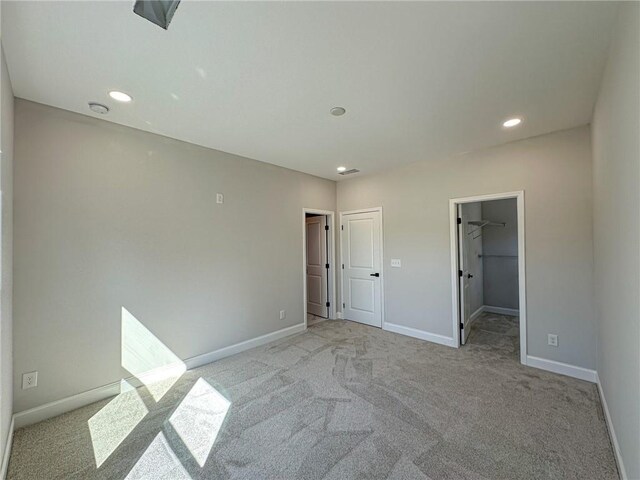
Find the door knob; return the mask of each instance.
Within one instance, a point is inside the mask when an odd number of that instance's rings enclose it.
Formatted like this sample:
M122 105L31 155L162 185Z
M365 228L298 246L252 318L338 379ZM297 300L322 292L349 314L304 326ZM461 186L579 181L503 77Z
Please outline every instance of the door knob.
M381 275L378 273L373 273L371 274L370 275L370 276L374 277L378 277Z

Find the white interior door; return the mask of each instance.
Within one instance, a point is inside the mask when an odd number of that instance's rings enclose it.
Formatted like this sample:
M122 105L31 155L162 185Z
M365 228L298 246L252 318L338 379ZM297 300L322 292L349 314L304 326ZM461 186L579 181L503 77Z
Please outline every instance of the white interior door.
M382 256L381 245L381 211L372 211L361 213L345 214L342 218L341 242L343 265L343 318L378 327L382 327L382 300L381 277Z
M326 216L315 216L306 218L306 272L307 294L307 312L324 318L328 318L328 272L327 249L327 234L325 228L327 224L327 220Z
M469 243L465 226L469 220L464 204L458 204L458 217L460 220L458 223L458 244L459 266L459 275L460 323L461 333L460 338L461 346L465 344L470 333L470 281L471 275L469 271Z

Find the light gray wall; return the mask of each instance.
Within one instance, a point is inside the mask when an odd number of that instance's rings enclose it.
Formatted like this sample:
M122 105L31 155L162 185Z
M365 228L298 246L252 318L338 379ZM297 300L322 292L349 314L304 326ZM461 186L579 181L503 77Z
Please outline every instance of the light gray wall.
M196 146L38 104L17 100L15 122L15 376L15 408L16 412L113 382L129 374L121 368L121 307L125 308L179 357L185 359L303 322L302 208L335 209L335 182ZM22 372L39 370L39 387L22 391L18 386ZM225 194L224 205L216 205L216 192ZM279 320L279 310L287 310L286 320Z
M0 456L4 450L13 410L13 399L12 380L13 376L12 361L12 300L13 288L12 284L13 274L12 264L13 256L13 220L12 216L13 164L14 112L14 99L11 84L2 49L0 44L0 62L1 66L0 89L0 134L1 142L0 149L2 153L0 168L1 207L1 248L0 267L1 271L0 322Z
M482 208L480 202L462 204L462 217L465 228L465 239L468 254L467 261L467 268L473 276L469 281L470 310L470 314L472 314L483 305L483 264L481 256L483 252L483 238L477 226L469 226L467 222L480 220L482 217ZM474 234L469 234L471 231L476 231Z
M585 126L454 157L421 162L385 173L338 182L338 209L342 211L377 206L383 206L385 298L386 321L449 337L453 335L448 199L481 194L525 190L525 201L528 320L528 354L587 368L595 368L595 332L592 297L593 285L591 145L589 127ZM547 335L551 332L559 335L559 347L547 346ZM389 268L390 258L401 258L403 268Z
M483 245L484 255L482 259L484 270L484 305L514 309L519 309L518 262L517 199L511 199L501 200L482 202L482 215L483 219L506 224L505 227L484 227L483 232Z
M640 200L640 3L630 2L621 7L609 58L596 107L592 126L594 161L594 230L595 292L598 329L597 352L597 369L629 479L640 479Z

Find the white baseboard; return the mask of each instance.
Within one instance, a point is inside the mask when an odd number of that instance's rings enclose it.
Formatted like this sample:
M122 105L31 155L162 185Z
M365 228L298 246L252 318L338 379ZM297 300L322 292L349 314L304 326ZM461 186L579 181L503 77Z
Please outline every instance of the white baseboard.
M264 345L273 341L295 334L303 332L306 328L305 322L288 327L251 339L207 353L183 360L188 369L192 369L247 350Z
M602 386L598 375L596 372L596 382L601 401L605 416L606 422L614 450L615 457L617 464L621 480L628 480L628 478L624 465L618 441L615 432L606 400Z
M597 380L597 371L564 363L527 355L526 360L526 365L532 367L552 372L595 383Z
M339 319L343 319L343 313L341 312L336 312L336 318Z
M8 467L12 445L14 429L14 420L13 416L12 416L7 437L2 459L0 470L0 479L4 480L6 478L8 471Z
M481 307L483 312L499 314L502 315L519 316L519 310L510 308L500 307L494 306L484 305Z
M121 380L100 387L20 412L14 415L16 429L47 419L104 399L115 396L121 393ZM187 369L192 369L241 352L275 341L288 336L302 332L306 329L306 325L303 323L284 328L267 334L207 353L189 358L183 361ZM136 387L142 384L134 377L123 379ZM154 376L158 371L154 371L149 373Z
M476 311L471 314L469 318L469 322L470 324L480 316L485 310L484 311L484 306L480 306Z
M425 331L391 323L384 323L383 328L384 330L408 336L451 347L455 347L455 339L437 334L430 333Z

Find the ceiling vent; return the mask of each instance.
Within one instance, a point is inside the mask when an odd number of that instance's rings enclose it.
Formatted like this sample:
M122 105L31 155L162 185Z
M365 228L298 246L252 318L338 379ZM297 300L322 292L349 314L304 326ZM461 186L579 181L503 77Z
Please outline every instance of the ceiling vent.
M166 30L167 30L175 12L181 0L136 0L133 11L138 15L144 18Z
M339 172L339 175L349 175L354 174L359 172L359 170L357 169L351 169L343 172Z

